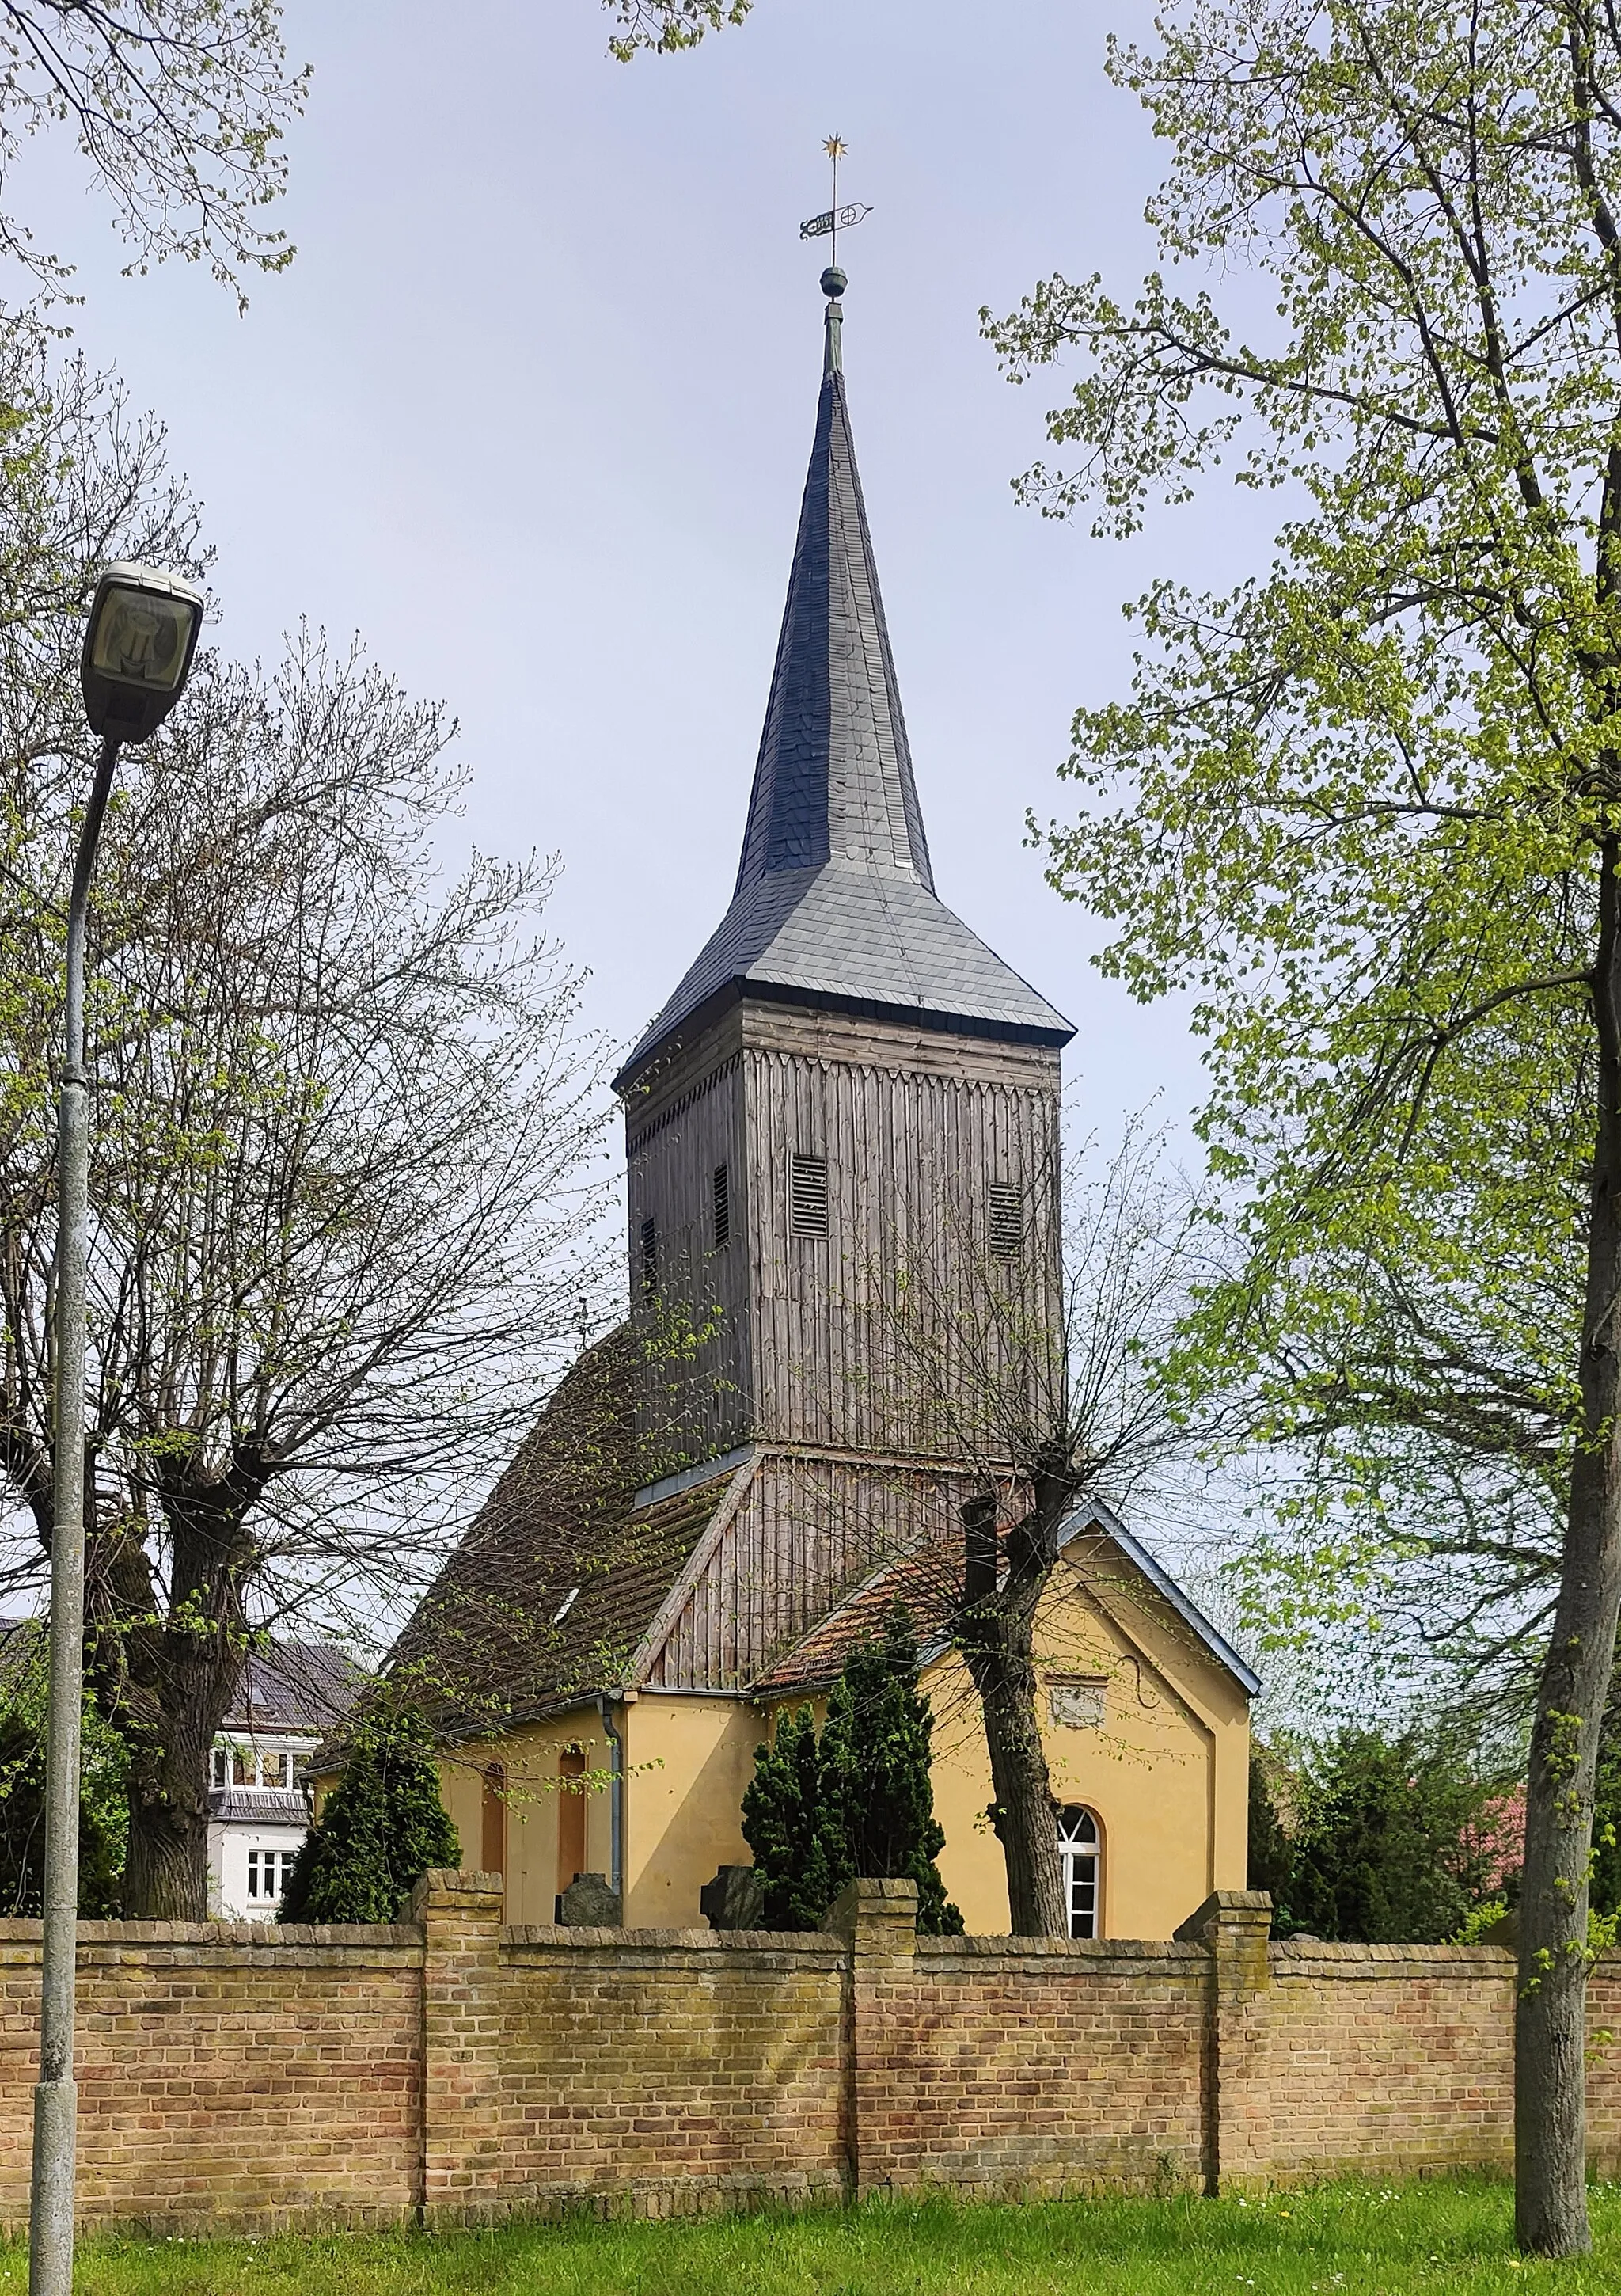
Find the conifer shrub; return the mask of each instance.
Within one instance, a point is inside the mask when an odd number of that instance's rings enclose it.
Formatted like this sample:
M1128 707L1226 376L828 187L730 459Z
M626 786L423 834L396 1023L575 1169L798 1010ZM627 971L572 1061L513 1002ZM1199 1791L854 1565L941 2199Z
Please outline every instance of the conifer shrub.
M1333 1942L1437 1943L1458 1939L1473 1908L1494 1898L1500 1856L1488 1819L1501 1791L1445 1734L1411 1729L1388 1737L1371 1729L1348 1728L1302 1753L1289 1778L1292 1808L1288 1835L1278 1821L1267 1767L1282 1767L1264 1751L1251 1772L1251 1886L1272 1890L1280 1932L1299 1928Z
M47 1699L45 1639L43 1630L32 1623L12 1628L0 1671L0 1917L37 1918L44 1913L45 1731ZM124 1743L86 1697L82 1722L78 1909L82 1918L114 1918L120 1912L127 1823L126 1788L127 1759Z
M430 1728L420 1714L407 1706L387 1706L375 1709L356 1726L343 1772L297 1855L285 1886L278 1917L282 1923L391 1923L397 1919L401 1902L426 1870L460 1865L459 1835L442 1805Z
M757 1748L756 1774L743 1799L743 1830L765 1890L764 1926L789 1930L817 1929L843 1885L853 1877L912 1879L919 1890L919 1929L926 1934L961 1934L962 1916L948 1899L935 1861L946 1838L935 1814L930 1768L933 1715L918 1683L918 1645L908 1614L896 1603L886 1621L884 1637L854 1649L830 1695L827 1721L819 1739L809 1707L780 1717L774 1742Z
M823 1767L814 1714L806 1706L780 1715L773 1741L757 1747L755 1775L743 1797L741 1827L764 1890L763 1926L768 1930L798 1931L818 1929L830 1904L850 1876L842 1824L842 1807L830 1808L823 1790Z

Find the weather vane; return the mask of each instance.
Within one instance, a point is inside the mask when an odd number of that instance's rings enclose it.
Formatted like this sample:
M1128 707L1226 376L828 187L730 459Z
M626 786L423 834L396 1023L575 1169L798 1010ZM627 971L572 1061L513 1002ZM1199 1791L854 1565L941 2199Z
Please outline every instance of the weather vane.
M809 240L824 235L831 235L831 267L837 268L837 233L839 228L851 228L872 211L868 205L839 205L838 187L839 161L848 153L848 148L838 134L828 136L822 148L831 160L832 181L832 204L830 209L803 223L800 227L801 240Z

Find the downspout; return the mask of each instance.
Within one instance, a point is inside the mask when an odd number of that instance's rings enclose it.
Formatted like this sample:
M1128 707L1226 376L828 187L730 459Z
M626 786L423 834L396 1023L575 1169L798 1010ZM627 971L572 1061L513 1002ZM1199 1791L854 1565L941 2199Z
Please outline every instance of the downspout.
M624 1743L610 1713L610 1702L608 1693L601 1693L596 1701L609 1751L610 1782L610 1886L621 1896L621 1913L623 1916L624 1816Z

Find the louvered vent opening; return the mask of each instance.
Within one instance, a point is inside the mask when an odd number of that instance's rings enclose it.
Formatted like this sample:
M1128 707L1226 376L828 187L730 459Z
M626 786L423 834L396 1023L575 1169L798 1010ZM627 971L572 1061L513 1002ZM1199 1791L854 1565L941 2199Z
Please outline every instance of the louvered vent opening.
M656 1292L658 1286L658 1257L656 1224L654 1218L648 1217L641 1224L641 1280L643 1295L651 1299Z
M1019 1255L1023 1242L1024 1215L1022 1191L1017 1184L994 1183L989 1189L989 1245L992 1257L1010 1259Z
M809 1237L825 1237L828 1233L828 1169L825 1157L795 1153L790 1159L790 1225L793 1234Z
M723 1163L714 1168L712 1178L713 1235L715 1248L719 1249L728 1243L730 1233L729 1172L727 1165Z

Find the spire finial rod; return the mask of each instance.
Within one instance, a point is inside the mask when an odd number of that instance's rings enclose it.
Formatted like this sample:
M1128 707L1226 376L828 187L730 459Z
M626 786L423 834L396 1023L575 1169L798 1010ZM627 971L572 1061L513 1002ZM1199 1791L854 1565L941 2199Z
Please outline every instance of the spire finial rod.
M852 227L872 211L869 207L859 205L839 208L839 171L841 160L848 154L848 147L837 133L825 139L822 148L831 161L832 180L832 206L828 211L802 224L799 235L804 239L830 235L831 260L821 276L821 286L829 301L825 322L824 375L841 372L840 340L842 314L839 298L848 282L837 262L837 235L839 226Z

